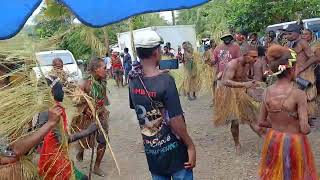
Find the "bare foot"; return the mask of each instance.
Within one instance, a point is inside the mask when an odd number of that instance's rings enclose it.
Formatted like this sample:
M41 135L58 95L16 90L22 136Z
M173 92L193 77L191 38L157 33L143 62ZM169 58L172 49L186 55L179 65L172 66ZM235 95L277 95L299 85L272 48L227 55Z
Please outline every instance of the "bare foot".
M83 160L83 158L84 152L82 151L83 152L78 152L76 156L76 159L80 162L84 161Z
M94 167L93 173L101 177L104 177L105 175L103 171L98 167Z
M235 146L236 154L236 155L240 155L241 151L241 145L239 144Z

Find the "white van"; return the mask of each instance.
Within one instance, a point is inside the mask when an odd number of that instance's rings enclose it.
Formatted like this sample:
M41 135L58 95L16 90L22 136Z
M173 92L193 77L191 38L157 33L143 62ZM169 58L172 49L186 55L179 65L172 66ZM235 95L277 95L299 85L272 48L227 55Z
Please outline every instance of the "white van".
M305 29L309 29L313 31L318 39L320 38L320 18L313 18L309 19L306 19L302 20L303 24ZM266 30L267 32L272 31L276 32L278 36L279 32L278 29L285 29L291 24L297 23L297 21L292 21L290 22L286 22L278 24L270 25L268 26Z
M38 65L32 69L35 73L38 79L42 76L42 72L45 76L46 75L52 70L52 63L53 59L57 58L61 58L63 62L64 66L64 71L69 74L70 79L69 77L68 81L73 81L78 82L76 81L82 80L82 73L75 60L73 55L70 51L66 50L55 50L51 51L47 51L41 52L36 53L37 64ZM40 70L39 68L41 68L41 72Z

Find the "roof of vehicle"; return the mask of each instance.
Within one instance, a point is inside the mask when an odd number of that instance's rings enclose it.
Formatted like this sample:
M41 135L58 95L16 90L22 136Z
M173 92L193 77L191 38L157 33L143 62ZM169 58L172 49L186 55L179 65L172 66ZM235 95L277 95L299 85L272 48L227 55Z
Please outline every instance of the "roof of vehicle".
M269 25L268 28L277 27L278 26L282 26L295 23L298 21L289 21L291 22L287 22L271 25ZM315 21L320 21L320 18L313 18L309 19L305 19L301 21L303 21L303 23Z
M51 51L44 51L36 53L36 55L40 55L53 54L59 54L68 53L72 53L68 50L55 50Z

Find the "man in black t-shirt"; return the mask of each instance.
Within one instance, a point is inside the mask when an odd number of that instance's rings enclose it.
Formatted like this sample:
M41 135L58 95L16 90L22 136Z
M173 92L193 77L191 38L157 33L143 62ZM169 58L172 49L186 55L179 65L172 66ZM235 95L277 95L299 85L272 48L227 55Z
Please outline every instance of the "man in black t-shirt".
M185 122L175 82L173 78L169 75L160 71L158 67L161 57L161 51L160 47L162 40L160 36L154 31L146 31L136 34L135 40L135 44L138 56L141 61L141 65L134 65L133 70L129 73L130 79L129 86L130 108L135 109L143 138L145 152L153 180L168 180L172 179L193 180L193 174L192 170L195 166L196 162L196 153L194 144L187 131Z

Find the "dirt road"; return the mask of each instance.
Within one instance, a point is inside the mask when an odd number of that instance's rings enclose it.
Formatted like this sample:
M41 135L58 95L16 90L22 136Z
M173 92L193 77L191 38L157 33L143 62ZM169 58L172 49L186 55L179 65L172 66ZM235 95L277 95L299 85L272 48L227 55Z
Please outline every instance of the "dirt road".
M201 96L198 100L190 102L183 97L180 98L186 115L188 129L196 145L197 151L197 166L194 171L195 179L202 180L252 180L256 178L260 152L263 140L253 133L249 127L245 126L241 126L240 133L240 138L242 145L242 152L240 156L235 155L232 137L230 132L229 127L217 128L213 128L212 117L212 110L210 107L210 96ZM146 160L143 150L142 140L135 115L133 111L129 109L127 88L122 88L118 89L112 86L111 88L111 104L110 109L111 113L110 128L110 136L112 147L117 157L121 170L121 174L119 177L114 163L109 152L107 152L102 165L103 170L107 173L107 177L103 178L92 176L96 180L149 180L150 177ZM309 136L316 160L318 169L320 169L320 139L320 130L314 130L314 132ZM88 174L88 169L90 162L90 152L86 150L85 162L75 164Z

